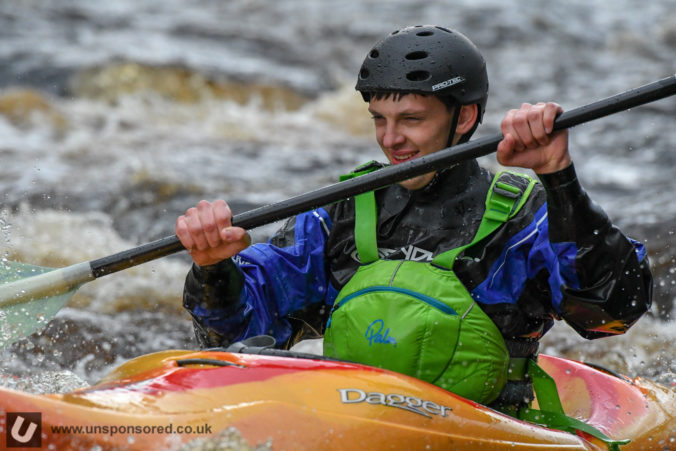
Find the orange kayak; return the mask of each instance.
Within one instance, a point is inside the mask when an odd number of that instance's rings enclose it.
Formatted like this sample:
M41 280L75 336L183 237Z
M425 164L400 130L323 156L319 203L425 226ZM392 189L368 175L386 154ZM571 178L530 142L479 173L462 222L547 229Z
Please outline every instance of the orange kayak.
M607 445L583 433L577 435L521 421L416 379L385 370L339 361L205 351L173 350L138 357L117 368L96 385L66 394L36 395L0 388L0 411L5 423L0 425L1 444L26 445L38 443L42 449L134 449L145 450L186 449L212 441L222 447L225 435L229 444L237 436L237 449L256 446L278 450L358 449L457 450L496 449L523 450L605 450ZM631 439L621 450L676 449L676 392L645 379L616 376L575 361L541 355L538 364L555 379L566 414L591 424L613 439Z

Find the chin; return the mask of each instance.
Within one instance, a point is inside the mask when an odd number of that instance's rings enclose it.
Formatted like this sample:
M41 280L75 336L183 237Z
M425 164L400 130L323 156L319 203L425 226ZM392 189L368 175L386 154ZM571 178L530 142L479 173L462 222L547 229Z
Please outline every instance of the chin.
M411 191L416 190L423 188L430 183L433 179L436 172L434 172L425 174L409 179L403 181L398 184L406 189Z

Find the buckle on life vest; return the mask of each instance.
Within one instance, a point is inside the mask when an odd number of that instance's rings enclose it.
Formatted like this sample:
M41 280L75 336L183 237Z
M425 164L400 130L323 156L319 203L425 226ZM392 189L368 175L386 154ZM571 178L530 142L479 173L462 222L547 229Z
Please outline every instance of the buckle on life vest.
M348 174L340 175L339 180L340 182L347 180L372 172L383 167L383 164L375 160L372 160L359 166L352 171Z
M501 222L506 222L509 218L513 210L514 206L521 197L523 192L517 187L499 181L494 184L490 198L488 201L485 216L490 219Z

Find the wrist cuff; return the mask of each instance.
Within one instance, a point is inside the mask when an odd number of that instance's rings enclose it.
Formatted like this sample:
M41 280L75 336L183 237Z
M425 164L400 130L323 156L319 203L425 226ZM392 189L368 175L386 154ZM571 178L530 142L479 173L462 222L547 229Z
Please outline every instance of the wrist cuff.
M555 206L573 205L584 196L584 192L580 183L577 177L574 165L571 163L568 167L556 172L545 174L539 174L538 176L547 194L547 199L549 204Z

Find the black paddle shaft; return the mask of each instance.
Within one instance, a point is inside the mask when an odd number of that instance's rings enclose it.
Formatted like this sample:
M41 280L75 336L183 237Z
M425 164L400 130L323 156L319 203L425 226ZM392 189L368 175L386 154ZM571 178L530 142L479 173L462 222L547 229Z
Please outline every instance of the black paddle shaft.
M365 175L321 188L292 198L245 212L234 216L232 221L233 225L249 229L273 222L359 194L388 186L407 179L446 167L459 162L487 155L495 151L499 142L503 139L501 133L441 150L401 164L393 165ZM554 130L565 129L676 94L676 74L654 82L565 112L558 116L554 124ZM184 250L177 236L169 236L150 243L90 262L93 275L99 277L125 269Z

